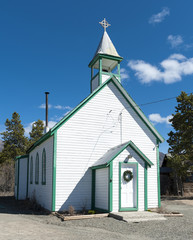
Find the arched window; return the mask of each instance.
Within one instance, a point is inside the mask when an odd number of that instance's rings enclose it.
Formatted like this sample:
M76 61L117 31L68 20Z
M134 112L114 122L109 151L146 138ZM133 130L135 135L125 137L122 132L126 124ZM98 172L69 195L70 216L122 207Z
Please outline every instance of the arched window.
M35 183L38 184L39 182L39 155L37 152L36 157L35 170Z
M42 156L42 185L45 185L46 183L46 153L45 149L43 149Z
M31 155L30 166L30 184L33 184L33 158Z

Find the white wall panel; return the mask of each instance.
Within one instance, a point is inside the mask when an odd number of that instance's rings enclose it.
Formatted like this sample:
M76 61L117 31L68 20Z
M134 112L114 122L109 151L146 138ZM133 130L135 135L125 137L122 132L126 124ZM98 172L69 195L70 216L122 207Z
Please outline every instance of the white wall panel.
M52 210L52 179L53 167L52 169L53 163L53 137L51 137L35 148L29 155L29 163L28 190L28 196L31 198L35 197L38 202L39 203L45 208L49 210ZM44 148L45 148L46 154L46 185L42 185L42 153ZM37 152L39 155L39 183L35 185L35 164L36 156ZM30 166L31 156L33 156L33 184L30 184Z
M19 162L19 193L18 200L22 200L26 199L27 185L27 166L28 158L22 158L18 160Z
M105 210L108 210L108 189L109 177L108 179L109 172L109 168L104 168L100 169L96 169L95 193L95 207L98 208Z
M126 101L114 85L111 83L105 87L96 95L62 126L57 130L57 152L56 175L56 210L61 210L68 209L69 205L73 205L76 209L80 209L83 204L89 209L91 208L91 170L88 168L109 150L108 149L127 141L132 140L140 149L154 164L148 174L148 190L149 199L151 204L157 205L157 194L155 194L157 190L156 179L156 150L154 149L156 142L156 138ZM142 196L143 194L144 189L140 189ZM122 122L121 120L120 115L122 115Z

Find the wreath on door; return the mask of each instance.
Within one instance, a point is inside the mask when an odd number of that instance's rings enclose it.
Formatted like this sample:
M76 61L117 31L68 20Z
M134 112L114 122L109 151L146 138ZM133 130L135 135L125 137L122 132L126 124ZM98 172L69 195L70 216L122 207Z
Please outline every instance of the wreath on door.
M133 178L133 174L130 170L126 170L123 174L123 179L127 182L131 181Z

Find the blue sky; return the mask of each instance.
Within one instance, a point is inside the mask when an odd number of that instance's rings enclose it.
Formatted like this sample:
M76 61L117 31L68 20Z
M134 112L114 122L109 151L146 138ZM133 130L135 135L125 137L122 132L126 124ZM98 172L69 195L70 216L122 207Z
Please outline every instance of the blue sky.
M38 119L45 120L45 111L42 104L45 100L44 91L50 91L49 100L50 105L49 114L50 125L54 124L72 108L90 94L90 70L87 66L94 54L104 31L98 22L105 17L111 25L107 31L118 52L124 59L121 64L122 72L122 84L138 105L177 96L183 91L189 93L193 91L193 35L192 28L193 16L192 12L193 6L193 0L182 1L178 0L159 0L111 1L107 0L102 2L80 1L51 1L47 0L35 1L8 0L0 2L0 80L1 84L0 105L0 133L5 129L4 125L6 118L10 119L14 110L20 114L22 123L28 132L32 122ZM167 133L172 129L168 121L170 115L175 112L176 99L140 106L148 118L152 121L159 132L167 139ZM166 142L160 145L160 151L167 152L168 146Z

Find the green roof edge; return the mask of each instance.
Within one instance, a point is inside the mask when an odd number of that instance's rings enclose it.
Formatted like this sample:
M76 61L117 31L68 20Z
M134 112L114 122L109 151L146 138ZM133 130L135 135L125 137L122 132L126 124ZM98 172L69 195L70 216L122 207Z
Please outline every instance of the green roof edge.
M27 154L23 155L20 155L15 157L15 160L24 158L28 158L29 155Z
M150 167L153 165L154 165L141 151L131 140L125 145L124 145L122 149L112 158L111 159L106 165L108 166L110 163L111 162L124 150L129 146L145 161Z
M165 141L164 140L164 139L154 127L144 114L142 111L130 96L123 87L120 82L119 82L113 77L112 77L109 79L101 85L95 90L87 97L81 102L68 114L62 119L51 129L43 136L30 147L27 151L27 153L31 152L35 147L39 145L53 135L56 130L60 127L68 120L80 109L91 99L101 90L110 82L112 82L119 90L122 95L126 98L127 102L131 105L132 109L136 112L141 119L153 134L159 141L160 143Z
M108 167L113 160L122 152L129 146L144 160L144 162L148 164L149 166L150 167L154 165L149 159L149 158L146 157L145 154L143 154L139 148L130 140L130 141L123 146L120 151L116 154L105 164L103 164L91 167L91 169L95 169Z

